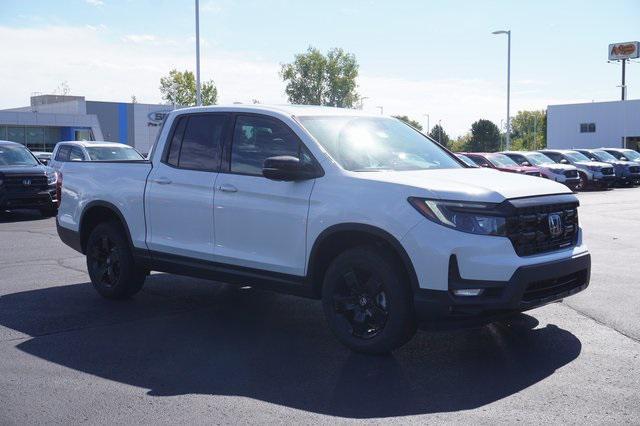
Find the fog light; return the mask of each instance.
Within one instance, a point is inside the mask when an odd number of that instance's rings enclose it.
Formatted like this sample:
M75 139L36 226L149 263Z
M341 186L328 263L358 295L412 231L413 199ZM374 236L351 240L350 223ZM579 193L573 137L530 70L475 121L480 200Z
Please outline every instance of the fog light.
M457 290L454 290L454 295L459 296L477 296L481 295L484 291L484 289L461 289Z

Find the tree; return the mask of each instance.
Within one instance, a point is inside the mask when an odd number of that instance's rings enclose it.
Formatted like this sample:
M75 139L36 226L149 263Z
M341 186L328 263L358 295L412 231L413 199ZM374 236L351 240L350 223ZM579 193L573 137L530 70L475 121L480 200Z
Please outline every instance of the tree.
M469 150L477 152L494 152L500 150L500 130L491 120L481 119L472 124L471 129L471 139L469 143Z
M289 102L296 104L320 105L353 108L359 99L356 89L359 66L354 55L350 54L339 48L333 48L325 55L316 48L309 47L306 53L296 54L292 63L282 65L280 75L286 85L285 92L288 97Z
M467 133L456 138L455 140L451 141L448 147L451 151L456 152L461 152L470 151L471 132L467 132Z
M196 105L196 86L194 73L190 71L181 72L174 69L169 72L169 75L161 78L160 83L160 89L163 100L173 105L184 106L192 106ZM202 83L201 87L202 105L212 105L217 103L217 89L213 80L210 80Z
M423 126L417 121L409 118L408 116L404 115L395 115L397 116L393 116L393 117L398 119L415 128L418 130L422 131L423 130Z
M520 147L526 150L536 150L546 148L546 133L547 119L545 110L538 110L536 111L519 111L515 117L511 120L512 132L512 148Z
M430 137L444 146L448 146L450 142L450 138L443 128L440 124L436 124L431 130L428 135Z

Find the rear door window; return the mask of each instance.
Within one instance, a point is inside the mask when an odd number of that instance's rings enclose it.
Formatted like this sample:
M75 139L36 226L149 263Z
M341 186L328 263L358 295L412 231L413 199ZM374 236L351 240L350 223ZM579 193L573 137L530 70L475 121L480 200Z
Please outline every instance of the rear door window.
M55 158L56 161L65 162L69 161L69 156L71 148L69 145L62 145L58 150L58 151Z

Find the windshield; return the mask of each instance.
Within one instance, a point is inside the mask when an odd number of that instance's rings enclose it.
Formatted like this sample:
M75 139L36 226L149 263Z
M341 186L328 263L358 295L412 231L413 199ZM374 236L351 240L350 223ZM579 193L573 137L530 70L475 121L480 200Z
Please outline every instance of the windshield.
M122 146L124 147L117 147L111 146L109 147L86 147L87 152L91 161L102 161L125 160L139 160L143 158L136 150L130 147Z
M475 168L479 167L475 162L468 157L463 154L456 154L456 156L460 159L466 164L470 166Z
M395 119L384 117L324 116L299 117L300 122L310 133L344 169L352 171L392 170L396 171L453 168L464 167L437 144L409 126Z
M34 166L40 164L27 148L20 146L5 146L0 146L0 165L7 166Z
M627 159L635 161L640 160L640 153L637 152L632 150L625 150L623 153L624 155Z
M616 161L615 157L609 153L603 150L595 150L597 151L593 151L594 156L600 160L601 161Z
M490 154L486 156L495 166L504 167L517 167L518 165L517 163L507 156L503 154Z
M587 162L591 161L589 158L582 154L578 152L574 151L570 151L565 153L565 156L572 160L572 161L579 162Z
M545 155L541 153L531 153L526 155L526 158L530 164L535 165L557 164L554 161Z

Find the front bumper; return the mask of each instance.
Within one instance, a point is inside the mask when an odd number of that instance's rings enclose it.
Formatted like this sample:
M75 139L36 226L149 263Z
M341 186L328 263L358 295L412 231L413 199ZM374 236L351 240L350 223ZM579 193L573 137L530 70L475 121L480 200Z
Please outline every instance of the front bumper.
M589 283L591 261L589 253L583 253L565 259L519 267L508 281L489 281L464 279L460 277L456 256L451 256L449 264L448 291L419 289L414 292L414 306L418 320L423 328L453 328L486 324L505 316L535 308L567 297L586 289ZM483 289L482 295L477 296L456 296L453 291L462 289Z
M0 193L0 210L23 209L28 209L51 208L57 205L56 191L54 186L45 190L29 192L31 191L22 192L18 191L14 192L5 191Z

